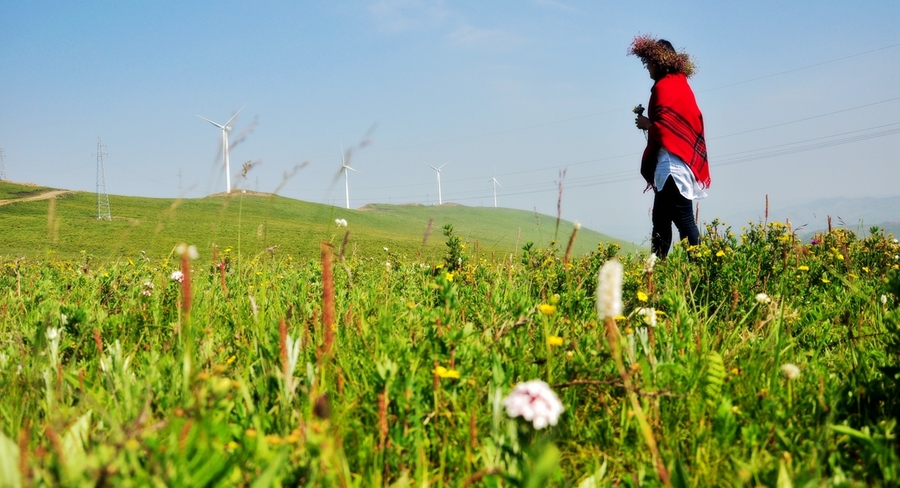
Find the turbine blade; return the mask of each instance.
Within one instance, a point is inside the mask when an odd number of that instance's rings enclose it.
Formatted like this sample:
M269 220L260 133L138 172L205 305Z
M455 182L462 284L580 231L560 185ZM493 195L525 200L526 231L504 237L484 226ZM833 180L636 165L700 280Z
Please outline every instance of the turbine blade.
M196 115L198 117L224 130L225 128L225 126L219 124L202 116Z
M438 169L442 168L447 164L452 161L450 160L449 160L446 162L437 169L440 170Z
M225 126L228 126L237 116L246 106L246 105L239 110L226 122Z
M440 168L437 168L429 164L427 165L436 171L440 172Z
M357 172L361 172L349 166L344 166L344 168L345 168L352 171Z

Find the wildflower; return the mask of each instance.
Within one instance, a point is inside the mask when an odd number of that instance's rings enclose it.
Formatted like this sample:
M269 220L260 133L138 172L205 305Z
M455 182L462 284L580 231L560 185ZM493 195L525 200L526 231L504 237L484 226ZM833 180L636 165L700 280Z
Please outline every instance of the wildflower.
M575 230L580 230L582 227L582 225L578 222L576 221L573 226Z
M141 291L141 295L148 297L150 297L154 288L154 284L148 281L144 283Z
M725 256L725 252L723 250L719 250L716 254L717 257L723 257Z
M454 278L454 273L450 272L446 272L445 277L448 282L452 282Z
M830 280L827 280L829 279L823 277L824 278L821 278L822 283L828 284L829 282L830 284Z
M637 294L637 299L641 302L647 302L649 298L649 297L646 293L642 291L638 291Z
M200 256L194 244L189 246L183 243L176 246L176 251L179 255L183 255L187 254L190 259L196 259Z
M347 221L344 219L335 219L335 223L337 227L347 227Z
M597 300L598 314L601 321L607 317L615 317L622 314L621 290L622 288L622 264L617 260L609 260L601 268L598 275Z
M627 318L623 315L619 314L614 317L614 320L619 321L624 320Z
M809 270L809 266L803 265L799 266L798 265L798 270L803 271L807 271Z
M651 327L656 327L656 318L657 318L655 310L652 308L641 308L637 310L637 315L643 316L643 320L645 324Z
M547 341L548 345L553 346L561 346L564 342L563 338L562 338L558 336L552 335L547 338Z
M544 315L548 316L553 314L556 310L556 306L555 305L547 304L541 304L539 307L540 312Z
M654 253L650 253L644 261L644 274L648 274L652 273L653 268L657 259L657 255Z
M765 293L760 293L755 296L756 301L762 304L767 304L771 302L771 298Z
M172 272L170 276L170 280L175 281L182 283L184 279L184 274L179 270L177 270Z
M534 429L542 429L550 425L556 425L560 414L564 411L564 407L557 396L543 380L533 380L517 384L503 402L509 416L513 418L520 417L532 423Z
M887 296L883 294L882 294L880 298L882 305L886 305L888 300Z
M812 245L816 245L820 244L821 241L817 238L815 237L811 239L811 243Z
M442 366L437 366L433 371L434 374L441 378L451 378L456 379L460 378L460 374L458 370L454 369L448 369Z
M794 380L799 377L800 373L799 367L791 363L785 363L780 368L782 373L786 379L790 380Z

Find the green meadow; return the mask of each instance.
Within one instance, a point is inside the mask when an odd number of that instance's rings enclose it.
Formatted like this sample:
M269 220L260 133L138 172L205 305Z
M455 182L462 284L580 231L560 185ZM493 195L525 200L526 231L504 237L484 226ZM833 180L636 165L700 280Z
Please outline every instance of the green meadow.
M72 193L53 199L0 206L4 234L0 250L0 486L256 486L527 487L558 486L895 486L900 483L900 444L896 431L900 405L900 244L877 227L861 235L838 227L803 242L781 221L729 225L715 221L704 230L701 246L676 245L667 259L653 262L646 253L581 228L567 253L574 224L535 214L493 208L382 206L350 211L265 195L246 194L182 201L111 197L112 222L96 221L94 194ZM529 415L510 407L517 384L540 379L563 406L558 416ZM44 193L0 185L0 200Z
M252 256L270 249L277 255L311 257L318 256L320 241L342 244L346 231L350 232L347 252L372 256L386 247L401 255L438 257L445 248L440 228L450 223L471 251L484 258L507 256L528 242L548 248L556 238L566 245L574 224L554 217L521 210L451 205L435 206L373 204L357 210L299 201L269 194L239 193L195 199L162 199L109 196L112 221L98 221L96 193L70 192L49 200L14 203L0 206L0 212L5 234L0 246L0 255L42 256L51 251L60 257L75 258L83 252L102 260L116 259L144 252L155 257L167 256L179 242L190 242L208 254L215 245L222 249L230 248L244 256ZM638 250L638 246L586 229L581 229L571 252L575 255L584 255L607 243L617 243L626 250ZM34 196L52 190L0 182L0 200ZM337 228L334 219L345 219L349 225L345 228Z

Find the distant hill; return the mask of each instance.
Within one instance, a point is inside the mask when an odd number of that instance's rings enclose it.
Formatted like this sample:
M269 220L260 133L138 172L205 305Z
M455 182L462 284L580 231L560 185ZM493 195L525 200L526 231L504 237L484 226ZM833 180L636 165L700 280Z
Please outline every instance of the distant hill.
M900 196L880 198L869 197L861 198L833 198L816 200L808 203L773 209L769 213L769 221L782 221L789 220L794 228L802 235L811 235L816 232L820 232L828 229L828 216L832 217L832 227L843 227L858 233L867 233L871 227L876 226L900 236ZM740 224L759 221L763 216L756 214L744 213L725 220L730 223Z
M349 231L346 252L388 259L391 254L434 259L444 255L446 250L442 227L452 223L455 235L462 238L470 255L499 257L518 252L529 241L542 248L549 247L554 238L556 218L522 210L454 205L433 206L371 204L355 211L267 194L237 193L194 199L163 199L109 195L112 221L97 221L96 216L96 193L67 192L48 200L24 201L24 197L34 198L53 189L0 182L0 197L13 201L0 207L0 220L5 230L0 244L0 256L19 256L38 257L50 254L75 259L83 253L104 259L135 258L143 251L149 256L165 256L180 242L194 244L203 252L209 253L215 243L221 251L229 247L245 256L262 255L271 247L275 254L309 258L317 257L322 240L342 247L345 231ZM615 241L627 253L640 247L582 227L578 234L573 251L575 255L583 255L597 249L598 244ZM563 250L573 229L572 222L562 221L559 228L559 245ZM335 219L346 219L347 228L336 226Z

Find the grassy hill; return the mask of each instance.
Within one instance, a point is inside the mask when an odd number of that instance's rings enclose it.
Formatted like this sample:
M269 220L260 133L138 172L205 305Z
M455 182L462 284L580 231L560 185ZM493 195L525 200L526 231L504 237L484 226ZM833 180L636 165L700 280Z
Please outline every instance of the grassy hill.
M370 205L358 210L350 210L265 194L246 193L179 200L110 195L112 221L96 220L96 193L69 192L50 200L20 201L0 206L0 221L4 229L4 237L0 243L0 256L40 257L52 253L64 258L75 258L83 252L101 259L136 257L143 251L154 257L167 255L180 242L194 244L203 253L211 252L213 244L222 249L230 247L245 256L258 254L273 246L275 253L304 257L317 256L320 242L326 241L341 246L345 230L350 231L347 252L373 256L386 251L412 257L437 258L445 253L444 224L453 224L455 234L466 241L468 252L486 257L501 256L516 251L529 241L545 249L554 239L556 218L520 210L451 205L437 206L405 205ZM580 256L596 249L598 243L617 242L626 251L636 250L638 246L583 228L578 235L573 253ZM35 195L51 189L0 182L0 194L12 199ZM562 221L558 231L564 249L574 224ZM347 220L348 228L338 228L334 222L338 218Z

